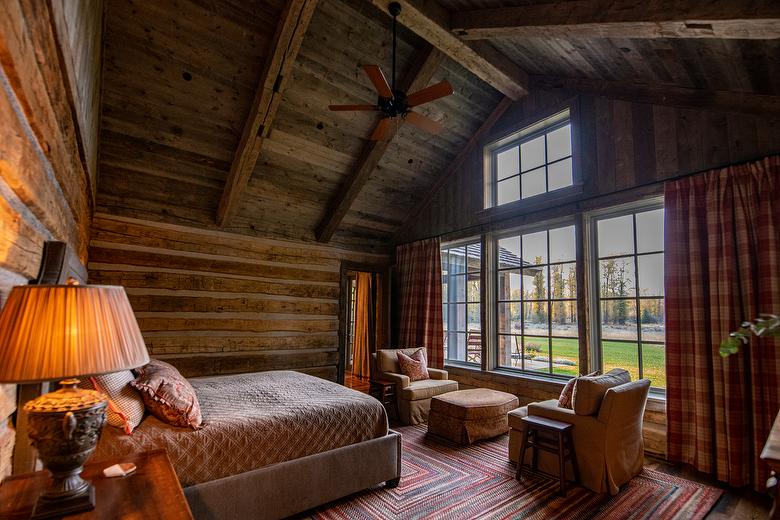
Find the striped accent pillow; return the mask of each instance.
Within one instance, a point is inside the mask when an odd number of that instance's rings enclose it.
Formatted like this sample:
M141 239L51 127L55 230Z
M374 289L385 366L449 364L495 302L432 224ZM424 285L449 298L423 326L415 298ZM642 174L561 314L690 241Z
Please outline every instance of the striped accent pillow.
M108 396L109 402L107 413L107 421L109 425L123 429L126 434L130 435L143 419L145 411L144 401L138 391L128 384L136 378L130 370L95 376L91 376L83 379L79 387L96 390Z

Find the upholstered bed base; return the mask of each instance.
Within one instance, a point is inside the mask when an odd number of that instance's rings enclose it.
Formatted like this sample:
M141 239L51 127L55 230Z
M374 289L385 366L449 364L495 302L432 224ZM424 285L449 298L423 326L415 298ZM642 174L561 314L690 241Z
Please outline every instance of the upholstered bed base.
M275 464L244 473L188 487L183 490L194 516L198 520L249 518L256 519L279 519L310 509L383 482L392 487L396 486L401 473L401 435L391 429L386 436L281 463Z

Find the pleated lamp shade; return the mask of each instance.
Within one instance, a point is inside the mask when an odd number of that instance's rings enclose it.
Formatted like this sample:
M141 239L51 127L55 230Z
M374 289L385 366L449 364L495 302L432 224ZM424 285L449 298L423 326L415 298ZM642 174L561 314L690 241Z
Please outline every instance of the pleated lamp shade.
M0 315L0 382L23 383L102 374L138 367L150 362L142 335L123 287L117 286L82 285L29 285L14 287Z

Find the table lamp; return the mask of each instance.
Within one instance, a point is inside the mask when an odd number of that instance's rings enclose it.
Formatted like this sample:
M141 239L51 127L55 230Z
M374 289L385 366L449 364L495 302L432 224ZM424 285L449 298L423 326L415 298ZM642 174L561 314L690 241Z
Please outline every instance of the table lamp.
M97 375L134 368L148 363L149 359L142 335L123 287L69 284L65 285L31 285L14 287L0 315L0 383L28 383L60 379L60 389L29 401L23 408L28 417L29 437L45 467L52 473L52 485L39 496L32 518L46 518L94 508L95 496L93 485L80 476L84 464L94 451L105 421L107 397L99 392L77 388L79 376Z

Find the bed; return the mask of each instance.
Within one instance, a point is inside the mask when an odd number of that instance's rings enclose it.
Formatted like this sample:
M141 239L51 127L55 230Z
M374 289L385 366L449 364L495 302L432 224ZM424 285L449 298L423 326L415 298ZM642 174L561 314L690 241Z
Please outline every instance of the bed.
M328 381L293 371L266 372L190 379L200 403L205 425L198 431L171 426L148 415L129 437L116 428L105 428L94 458L112 457L159 448L167 449L195 518L282 518L381 483L394 486L400 477L400 435L389 430L385 409L376 399Z

